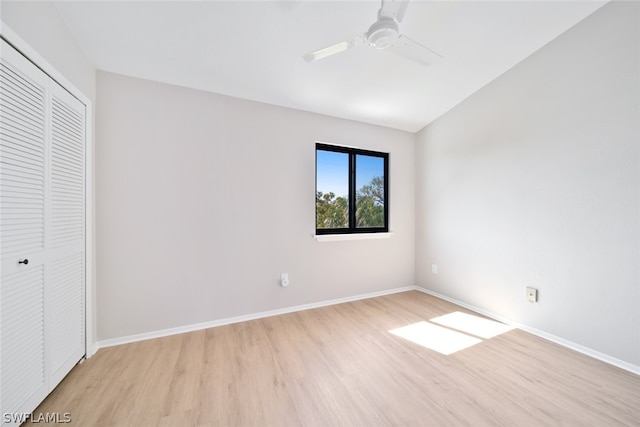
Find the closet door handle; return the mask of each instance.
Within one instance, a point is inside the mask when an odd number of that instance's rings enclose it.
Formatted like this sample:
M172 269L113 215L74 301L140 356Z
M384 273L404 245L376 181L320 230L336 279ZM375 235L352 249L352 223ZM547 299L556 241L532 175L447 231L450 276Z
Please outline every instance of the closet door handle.
M23 259L25 260L20 260L19 259L18 264L23 264L28 265L29 261L28 259Z

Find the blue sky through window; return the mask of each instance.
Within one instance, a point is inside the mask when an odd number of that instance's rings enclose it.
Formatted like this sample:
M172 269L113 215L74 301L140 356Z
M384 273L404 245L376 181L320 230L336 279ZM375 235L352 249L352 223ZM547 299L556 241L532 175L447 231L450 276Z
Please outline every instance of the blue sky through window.
M316 190L325 193L333 192L338 197L347 197L348 193L348 163L349 155L345 153L317 150L317 177ZM378 157L358 155L356 160L357 164L356 173L356 184L358 188L371 182L372 178L377 176L382 177L384 174L384 160Z
M347 197L348 193L348 164L349 154L343 153L317 150L317 167L316 165L317 175L316 190L326 194L332 191L338 197Z

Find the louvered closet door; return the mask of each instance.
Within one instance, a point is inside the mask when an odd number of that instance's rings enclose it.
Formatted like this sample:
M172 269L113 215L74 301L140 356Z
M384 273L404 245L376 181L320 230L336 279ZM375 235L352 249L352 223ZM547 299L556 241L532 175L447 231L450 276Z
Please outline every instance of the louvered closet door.
M85 200L84 196L85 122L85 109L83 104L55 83L51 92L51 114L50 191L51 217L49 238L51 259L50 279L47 285L47 301L50 301L47 313L47 324L51 329L47 336L51 338L50 353L51 378L54 383L58 383L85 353L84 308L84 283L85 247L84 212Z
M0 274L2 282L0 286L0 411L3 424L7 419L5 414L30 413L85 354L85 314L84 310L85 266L85 106L5 42L1 41L0 84Z
M48 382L45 361L45 252L46 200L45 189L47 177L47 95L48 77L1 40L2 58L0 64L0 255L1 259L0 312L0 405L2 414L29 411L47 395Z

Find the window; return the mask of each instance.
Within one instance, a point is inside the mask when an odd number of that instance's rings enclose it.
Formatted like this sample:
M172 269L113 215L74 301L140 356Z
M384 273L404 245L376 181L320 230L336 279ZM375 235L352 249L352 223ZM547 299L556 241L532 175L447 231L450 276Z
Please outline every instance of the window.
M316 147L316 234L340 234L388 232L388 154L352 148L318 143Z

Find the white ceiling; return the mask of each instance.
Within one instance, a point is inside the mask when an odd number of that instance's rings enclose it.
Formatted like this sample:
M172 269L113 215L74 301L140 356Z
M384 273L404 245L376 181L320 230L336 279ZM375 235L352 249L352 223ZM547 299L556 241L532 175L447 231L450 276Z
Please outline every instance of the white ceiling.
M401 32L442 55L445 59L426 68L394 54L363 46L311 63L303 61L303 54L366 31L376 18L380 3L375 1L210 1L56 1L55 5L82 49L97 69L283 106L416 132L603 5L607 1L411 1L400 27Z

